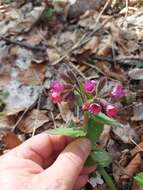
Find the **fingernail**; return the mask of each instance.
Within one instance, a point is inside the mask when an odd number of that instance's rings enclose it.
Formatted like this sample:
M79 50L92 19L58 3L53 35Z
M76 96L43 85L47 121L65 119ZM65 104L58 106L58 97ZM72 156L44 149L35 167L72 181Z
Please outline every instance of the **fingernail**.
M91 148L91 143L88 139L84 138L79 140L80 142L80 147L84 153L90 152Z

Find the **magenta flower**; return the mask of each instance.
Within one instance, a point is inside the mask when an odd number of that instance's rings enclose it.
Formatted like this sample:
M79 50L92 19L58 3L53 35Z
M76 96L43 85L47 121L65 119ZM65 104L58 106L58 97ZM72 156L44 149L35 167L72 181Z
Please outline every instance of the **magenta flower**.
M115 106L111 105L108 105L106 108L106 112L107 116L112 117L116 116L118 112L118 110Z
M121 98L126 95L125 94L125 93L123 85L119 84L117 84L113 89L111 92L111 96L115 98Z
M100 105L96 103L91 103L88 109L89 112L95 114L99 114L97 113L101 112L102 108L101 105Z
M63 100L62 99L61 95L57 92L51 92L50 97L53 103L59 103Z
M58 81L53 81L51 84L51 90L54 92L60 93L64 91L64 85Z
M92 80L85 80L84 83L84 89L86 93L91 93L95 92L96 88L96 81Z

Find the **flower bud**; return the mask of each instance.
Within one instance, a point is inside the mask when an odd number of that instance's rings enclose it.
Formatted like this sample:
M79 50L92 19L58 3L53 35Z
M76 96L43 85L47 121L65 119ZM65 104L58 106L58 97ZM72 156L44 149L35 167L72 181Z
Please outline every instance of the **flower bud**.
M113 89L111 92L111 96L115 98L121 98L126 95L125 94L125 93L123 85L119 84L117 84Z
M118 110L115 106L111 105L108 105L106 108L106 112L107 116L112 117L116 116L118 112Z
M60 103L62 100L62 98L60 94L56 92L51 92L50 96L53 103Z
M92 80L85 80L84 83L84 89L86 93L91 93L95 92L96 88L96 81Z
M96 103L91 103L88 109L89 112L95 114L96 114L100 113L102 109L101 105L100 105Z
M60 93L64 91L64 85L58 81L53 81L51 84L51 90L54 92Z

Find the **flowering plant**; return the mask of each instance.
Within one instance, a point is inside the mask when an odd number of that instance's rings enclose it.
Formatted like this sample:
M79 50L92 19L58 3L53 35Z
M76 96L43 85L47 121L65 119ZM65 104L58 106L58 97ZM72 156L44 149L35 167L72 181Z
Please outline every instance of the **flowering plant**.
M86 80L82 82L78 81L72 72L68 72L70 73L62 75L62 77L65 82L66 83L62 83L58 81L54 81L51 83L51 87L49 95L53 103L60 104L63 100L73 104L74 105L78 105L81 109L82 114L83 112L83 117L81 117L81 121L78 127L76 123L70 121L64 128L60 128L52 129L48 130L48 133L53 134L59 134L73 137L77 138L80 137L84 137L89 138L93 145L93 147L90 155L86 162L86 165L89 166L96 164L98 170L101 174L105 180L107 184L111 190L115 190L116 188L112 181L111 177L108 174L104 168L108 166L111 162L111 157L107 151L97 148L97 143L104 128L105 123L114 127L123 127L120 123L114 119L118 112L118 108L111 103L119 99L123 98L125 96L125 92L124 87L120 84L116 84L113 89L109 92L104 92L103 89L106 83L106 78L103 78L98 82L94 80Z

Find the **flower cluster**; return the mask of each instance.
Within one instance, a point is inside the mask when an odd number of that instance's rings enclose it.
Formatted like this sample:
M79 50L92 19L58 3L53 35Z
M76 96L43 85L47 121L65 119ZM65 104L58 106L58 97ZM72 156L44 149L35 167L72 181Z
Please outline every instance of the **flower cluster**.
M109 117L113 117L117 115L118 111L118 109L113 105L107 101L102 98L98 97L96 97L97 93L96 91L98 90L97 85L98 85L96 81L94 80L86 80L81 84L82 88L78 87L78 91L80 91L81 94L84 94L84 100L82 100L82 110L85 111L89 112L96 115L101 112L103 112ZM63 93L65 89L65 85L58 81L53 81L51 84L50 96L53 103L60 103L63 99ZM125 96L125 91L123 85L119 84L117 84L111 91L109 94L109 98L114 99L119 99ZM75 88L75 92L77 89L77 88Z
M50 89L51 87L50 96L53 103L60 103L62 100L62 95L61 94L64 90L64 85L58 81L53 81L51 84Z

